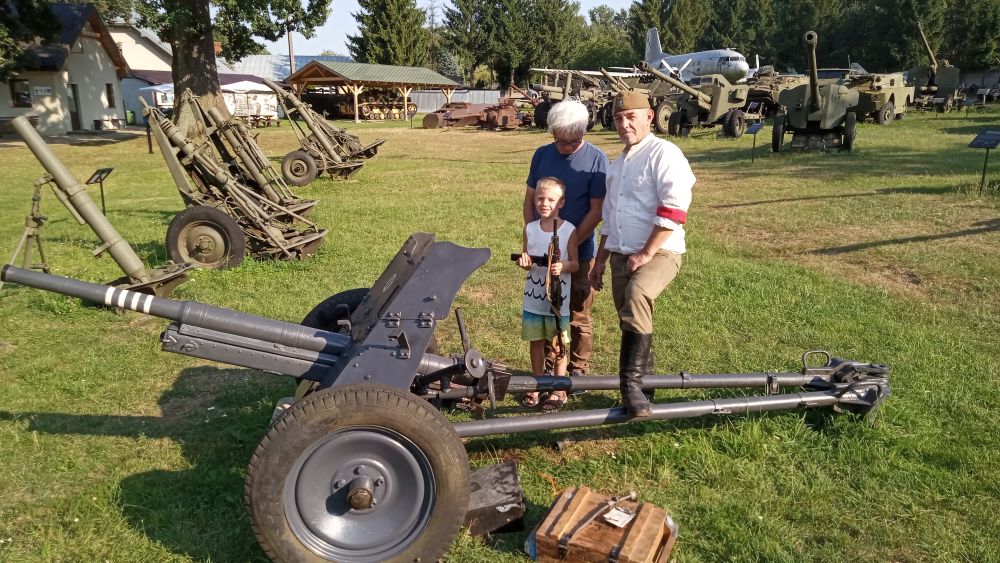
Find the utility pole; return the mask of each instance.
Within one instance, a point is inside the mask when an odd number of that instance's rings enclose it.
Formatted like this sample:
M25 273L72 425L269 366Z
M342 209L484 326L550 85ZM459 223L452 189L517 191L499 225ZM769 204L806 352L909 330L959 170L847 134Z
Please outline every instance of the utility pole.
M294 57L293 44L292 31L293 33L292 24L293 22L291 14L286 17L286 23L289 57L290 75L296 71Z

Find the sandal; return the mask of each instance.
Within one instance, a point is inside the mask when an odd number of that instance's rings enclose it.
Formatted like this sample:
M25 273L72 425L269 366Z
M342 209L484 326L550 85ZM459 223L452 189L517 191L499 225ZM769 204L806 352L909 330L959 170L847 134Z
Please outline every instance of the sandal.
M553 412L558 410L564 406L566 402L565 392L560 391L558 392L554 392L548 396L542 404L541 408L543 412Z
M538 392L530 392L522 395L520 399L520 404L525 407L529 408L533 408L539 405L541 401Z

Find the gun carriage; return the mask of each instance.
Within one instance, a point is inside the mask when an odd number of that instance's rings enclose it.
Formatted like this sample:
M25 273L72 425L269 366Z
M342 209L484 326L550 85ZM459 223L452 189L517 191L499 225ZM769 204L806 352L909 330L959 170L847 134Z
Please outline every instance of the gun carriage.
M531 89L540 93L541 101L536 104L533 118L536 128L548 128L547 115L552 106L562 100L573 98L577 99L588 108L589 114L587 129L592 129L597 123L601 122L601 111L610 100L614 93L603 81L575 70L531 69L541 74L541 82L529 84Z
M316 202L296 199L281 182L244 127L235 120L224 120L218 112L203 111L199 103L192 102L192 109L206 137L206 142L196 144L184 136L162 112L144 103L144 114L186 207L172 219L167 231L166 247L173 261L214 269L236 267L248 253L259 258L297 259L315 254L327 232L306 218L305 214Z
M779 152L783 146L785 132L793 133L791 144L792 149L810 150L842 148L849 151L853 149L856 136L857 114L849 110L859 104L859 92L844 83L841 78L819 79L816 59L817 33L809 30L803 37L807 47L809 64L809 83L782 90L779 95L779 103L784 109L784 114L776 117L772 130L772 152Z
M456 536L464 518L469 496L469 467L461 438L629 422L628 412L619 407L530 416L500 416L451 424L439 410L462 400L495 403L510 393L563 390L617 390L618 376L572 378L528 375L487 359L473 347L460 310L454 310L464 352L449 357L428 351L437 323L445 319L464 280L491 257L489 250L463 247L419 233L410 237L370 289L361 288L336 294L316 306L299 324L258 317L196 302L180 302L8 266L0 274L3 280L172 320L161 336L163 350L292 377L300 382L293 403L274 419L250 460L246 476L245 499L254 533L268 555L275 560L397 561L435 560ZM648 421L826 406L868 416L889 395L888 368L882 365L836 359L824 352L804 353L801 372L779 373L645 375L646 389L762 388L766 394L655 404Z
M281 168L283 176L288 183L297 186L305 185L313 181L319 174L326 172L335 179L347 179L354 175L364 164L364 160L375 156L384 139L379 139L368 145L363 145L359 138L333 125L294 95L269 79L262 81L276 93L290 124L300 144L300 149L289 153L283 158ZM301 118L308 130L299 123L295 116Z
M907 75L915 89L913 104L916 109L924 111L931 109L944 113L959 109L965 98L965 94L960 87L960 69L953 65L949 64L947 60L938 61L932 49L919 21L917 25L919 33L928 55L929 65L914 68L907 71Z

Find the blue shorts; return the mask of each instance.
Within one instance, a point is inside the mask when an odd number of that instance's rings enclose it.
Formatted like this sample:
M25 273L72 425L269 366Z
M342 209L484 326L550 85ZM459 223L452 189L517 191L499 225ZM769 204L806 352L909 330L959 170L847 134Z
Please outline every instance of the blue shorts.
M526 341L547 340L551 340L556 334L556 317L553 315L542 315L526 311L522 311L522 339ZM569 331L570 323L570 316L563 316L561 322L562 333L560 338L565 345L570 345L570 335Z

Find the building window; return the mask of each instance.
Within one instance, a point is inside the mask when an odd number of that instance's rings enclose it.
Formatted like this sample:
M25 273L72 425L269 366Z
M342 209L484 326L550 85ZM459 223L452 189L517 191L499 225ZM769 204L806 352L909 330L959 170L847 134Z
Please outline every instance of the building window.
M32 108L32 103L31 94L29 81L24 79L12 79L9 81L10 91L10 95L12 102L12 107L25 108Z
M107 107L110 108L115 108L115 101L114 88L112 83L106 83L106 87Z

